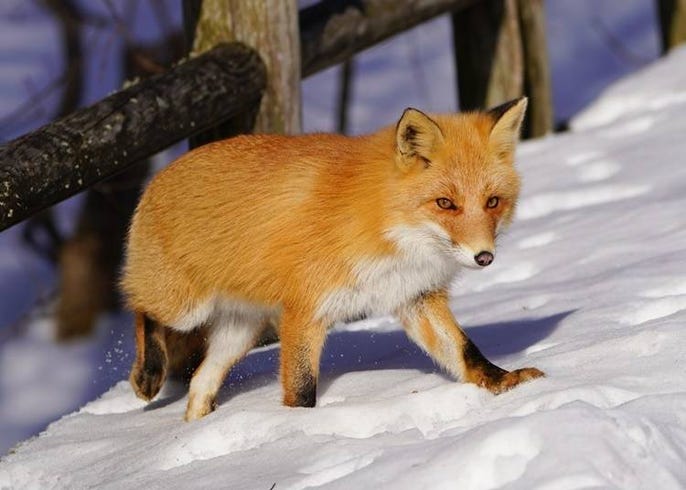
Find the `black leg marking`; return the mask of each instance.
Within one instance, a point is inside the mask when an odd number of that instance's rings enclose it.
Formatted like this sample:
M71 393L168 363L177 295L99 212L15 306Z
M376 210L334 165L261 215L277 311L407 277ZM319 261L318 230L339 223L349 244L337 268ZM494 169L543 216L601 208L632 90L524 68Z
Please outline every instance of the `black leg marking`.
M487 378L494 381L501 379L507 372L507 371L493 364L483 355L475 344L467 337L463 350L463 356L466 368L469 372L475 370L481 372Z
M296 397L295 406L304 407L314 407L316 404L316 395L317 381L309 370L300 376L300 385Z
M158 324L153 320L146 316L144 322L145 342L144 353L145 351L144 359L143 370L151 374L163 372L166 366L166 353L163 346L161 345L159 337L155 334L156 330L160 328Z
M162 386L166 377L167 357L161 330L163 328L153 320L146 316L144 318L144 344L143 357L140 365L135 364L132 372L131 381L138 396L149 401L158 393Z

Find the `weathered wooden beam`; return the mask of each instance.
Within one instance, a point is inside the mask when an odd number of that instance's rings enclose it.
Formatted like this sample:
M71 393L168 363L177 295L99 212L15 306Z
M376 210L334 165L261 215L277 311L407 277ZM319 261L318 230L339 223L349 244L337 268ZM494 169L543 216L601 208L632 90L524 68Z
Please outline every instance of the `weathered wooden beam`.
M398 33L413 27L439 15L460 10L476 3L480 0L323 0L310 7L301 10L299 17L301 36L301 62L303 78L346 60L356 53Z
M0 147L0 231L53 204L65 199L188 136L211 127L259 104L266 82L266 71L262 61L255 51L240 43L219 45L207 53L178 65L167 73L149 78L113 94L92 106L77 111Z

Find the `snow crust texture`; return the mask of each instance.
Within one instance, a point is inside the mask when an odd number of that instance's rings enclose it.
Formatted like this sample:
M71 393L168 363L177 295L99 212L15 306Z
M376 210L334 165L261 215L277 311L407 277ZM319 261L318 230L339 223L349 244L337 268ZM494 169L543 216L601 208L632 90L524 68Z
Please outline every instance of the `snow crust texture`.
M496 262L486 270L464 275L454 287L453 309L471 336L489 358L508 369L533 364L548 375L496 397L472 385L455 383L436 370L424 354L409 341L392 318L377 318L338 327L331 333L323 359L323 375L316 409L282 408L276 371L278 347L257 349L236 369L220 394L218 410L197 423L182 423L187 394L182 386L170 384L150 406L136 399L126 381L118 384L99 399L55 423L41 435L18 446L0 462L0 488L274 488L513 489L642 488L673 489L686 488L686 338L683 332L686 319L686 165L686 48L612 87L572 123L573 132L522 144L518 157L524 185L518 219L500 244Z

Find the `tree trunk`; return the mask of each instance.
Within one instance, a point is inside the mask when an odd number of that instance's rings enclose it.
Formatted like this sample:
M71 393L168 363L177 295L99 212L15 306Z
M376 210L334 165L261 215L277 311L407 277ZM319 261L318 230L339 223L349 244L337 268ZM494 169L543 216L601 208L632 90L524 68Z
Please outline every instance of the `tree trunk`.
M662 52L664 54L679 44L686 42L686 0L657 0L658 13L660 24Z
M268 0L256 1L234 0L203 0L200 10L193 45L193 54L198 54L206 51L220 42L240 41L257 50L265 62L267 69L267 86L254 127L255 132L266 133L296 134L301 131L300 82L300 39L298 27L298 17L297 0Z
M518 0L518 8L524 59L524 90L529 99L523 133L526 138L540 137L552 131L553 121L552 95L546 38L544 0Z
M461 110L472 110L490 107L522 95L524 86L523 67L523 52L517 12L517 0L491 0L476 3L470 7L454 13L452 17L455 59L458 77L458 99Z

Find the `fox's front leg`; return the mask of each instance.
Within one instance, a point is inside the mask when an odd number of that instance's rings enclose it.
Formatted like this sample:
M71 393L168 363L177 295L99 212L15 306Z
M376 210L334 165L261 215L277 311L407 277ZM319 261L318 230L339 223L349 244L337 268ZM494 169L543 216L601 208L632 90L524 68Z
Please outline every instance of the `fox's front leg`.
M460 327L449 308L447 292L442 290L423 295L412 303L405 306L398 312L401 321L409 337L419 345L440 365L456 378L486 388L496 394L507 390L521 383L545 375L537 368L524 368L509 372L488 361Z
M281 343L280 366L284 405L294 407L314 407L316 403L316 394L320 357L327 331L326 325L320 321L314 319L312 314L285 310L282 315L279 335Z

